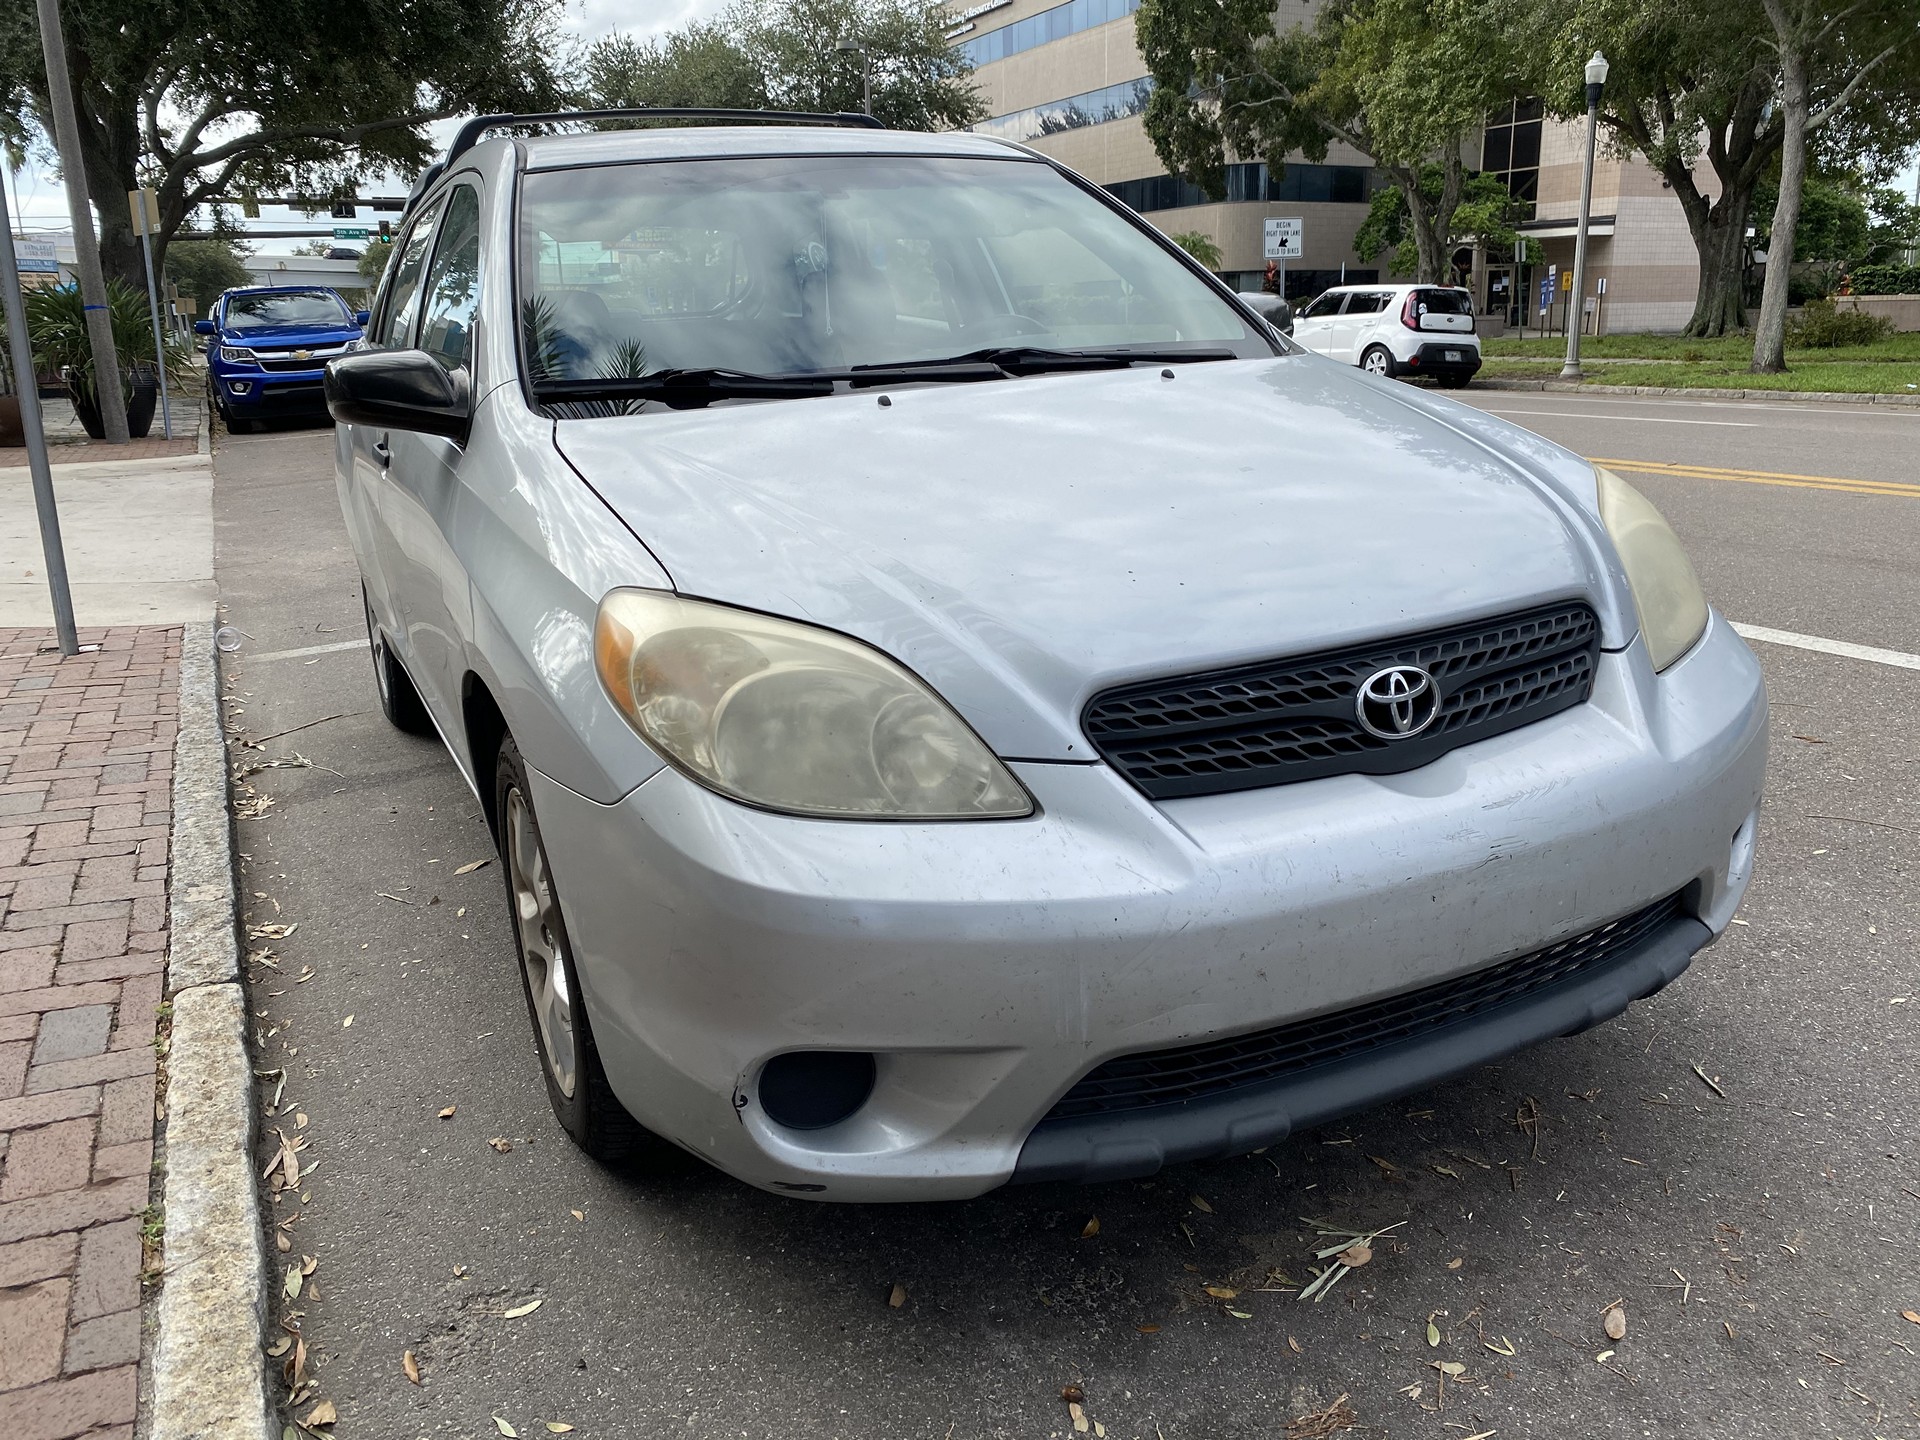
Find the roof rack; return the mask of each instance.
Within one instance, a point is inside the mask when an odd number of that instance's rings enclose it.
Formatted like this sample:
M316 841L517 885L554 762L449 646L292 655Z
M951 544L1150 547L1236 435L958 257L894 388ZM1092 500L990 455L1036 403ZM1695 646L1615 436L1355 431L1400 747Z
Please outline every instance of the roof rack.
M445 159L449 165L474 146L488 130L517 125L601 119L688 119L820 125L883 129L887 127L870 115L848 112L821 113L711 108L665 107L628 107L531 114L499 114L479 116L465 122L454 136Z
M402 218L410 216L423 194L454 161L475 146L487 131L510 126L602 119L683 119L813 125L879 129L888 128L872 115L852 112L799 112L721 108L644 106L539 113L482 115L464 122L455 135L445 156L430 164L415 183L405 201Z

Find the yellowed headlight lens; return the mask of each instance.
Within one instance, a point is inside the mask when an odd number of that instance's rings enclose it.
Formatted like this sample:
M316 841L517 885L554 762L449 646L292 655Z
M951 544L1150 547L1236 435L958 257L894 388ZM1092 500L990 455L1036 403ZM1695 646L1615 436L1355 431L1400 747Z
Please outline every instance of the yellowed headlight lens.
M1596 466L1600 514L1622 560L1636 604L1641 631L1655 671L1665 671L1699 640L1708 624L1709 606L1695 572L1679 540L1655 506L1646 497L1606 468Z

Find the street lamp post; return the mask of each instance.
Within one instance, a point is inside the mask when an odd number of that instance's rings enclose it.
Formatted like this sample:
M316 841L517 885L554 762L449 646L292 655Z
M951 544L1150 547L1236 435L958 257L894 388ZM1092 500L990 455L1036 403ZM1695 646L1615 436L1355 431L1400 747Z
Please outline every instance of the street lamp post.
M871 87L870 51L865 43L842 39L836 46L836 52L843 54L857 53L861 56L863 97L863 114L873 115Z
M1583 325L1587 252L1596 146L1598 109L1609 66L1603 54L1597 49L1585 67L1588 128L1576 241L1571 322L1567 327L1567 353L1560 379L1578 380L1583 379L1579 356Z

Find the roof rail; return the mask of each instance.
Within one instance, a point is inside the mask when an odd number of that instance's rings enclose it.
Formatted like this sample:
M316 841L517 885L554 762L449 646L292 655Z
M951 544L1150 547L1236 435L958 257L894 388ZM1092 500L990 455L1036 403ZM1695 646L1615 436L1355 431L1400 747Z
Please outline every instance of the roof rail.
M737 122L756 122L873 128L887 128L871 115L848 112L827 113L684 107L628 107L531 114L499 114L478 116L463 123L450 145L444 162L450 165L478 142L488 130L517 125L603 119L692 119Z

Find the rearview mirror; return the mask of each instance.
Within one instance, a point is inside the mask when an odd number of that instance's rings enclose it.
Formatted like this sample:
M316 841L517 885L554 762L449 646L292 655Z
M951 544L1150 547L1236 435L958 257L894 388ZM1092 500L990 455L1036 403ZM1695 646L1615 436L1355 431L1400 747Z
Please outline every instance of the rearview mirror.
M194 322L194 334L208 336L216 334L216 327L212 321L207 319L201 319Z
M325 369L324 389L329 411L336 421L446 436L464 444L471 422L471 400L468 376L465 370L450 373L433 358L421 350L363 351L330 361Z

